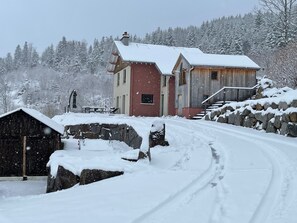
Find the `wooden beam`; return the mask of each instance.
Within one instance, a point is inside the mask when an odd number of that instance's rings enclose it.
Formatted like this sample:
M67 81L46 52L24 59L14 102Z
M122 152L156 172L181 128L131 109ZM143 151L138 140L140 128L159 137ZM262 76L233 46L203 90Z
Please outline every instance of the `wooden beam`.
M23 136L23 160L22 171L23 181L26 181L27 180L26 169L26 150L27 144L26 140L27 142L27 137L25 136Z

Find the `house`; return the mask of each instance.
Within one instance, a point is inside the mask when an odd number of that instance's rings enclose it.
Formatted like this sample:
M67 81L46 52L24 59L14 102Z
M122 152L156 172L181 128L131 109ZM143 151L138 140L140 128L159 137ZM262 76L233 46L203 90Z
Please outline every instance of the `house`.
M256 71L261 68L249 58L247 56L237 55L225 55L193 53L189 52L182 52L178 58L172 72L175 76L175 100L176 114L190 118L191 118L202 111L204 107L218 101L222 101L225 102L227 100L232 101L245 100L253 95L256 82Z
M22 176L26 179L26 176L40 176L47 175L46 166L50 156L54 151L61 148L61 136L64 131L64 127L58 124L49 118L35 110L26 108L19 108L15 110L4 114L0 116L0 176Z
M124 33L122 39L119 41L114 41L110 63L108 70L114 74L114 95L113 101L114 107L119 108L119 113L128 115L143 116L152 116L175 115L176 111L175 104L175 78L172 74L172 70L177 60L178 56L182 53L186 53L201 54L202 52L197 48L191 48L173 47L158 45L136 43L130 42L128 33Z

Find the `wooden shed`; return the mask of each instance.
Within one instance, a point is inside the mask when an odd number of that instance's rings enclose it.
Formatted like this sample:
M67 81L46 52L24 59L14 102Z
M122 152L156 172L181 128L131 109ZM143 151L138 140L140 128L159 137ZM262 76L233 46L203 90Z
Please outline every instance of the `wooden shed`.
M254 93L256 85L256 71L261 68L247 56L239 55L230 55L208 54L201 53L197 54L187 52L180 55L173 70L176 80L175 106L178 113L176 114L190 118L203 111L205 105L210 106L210 105L219 101L241 101L251 97Z
M0 116L0 177L9 176L23 176L24 178L27 176L43 176L47 175L46 166L50 156L54 151L61 148L61 136L65 128L34 109L20 108Z

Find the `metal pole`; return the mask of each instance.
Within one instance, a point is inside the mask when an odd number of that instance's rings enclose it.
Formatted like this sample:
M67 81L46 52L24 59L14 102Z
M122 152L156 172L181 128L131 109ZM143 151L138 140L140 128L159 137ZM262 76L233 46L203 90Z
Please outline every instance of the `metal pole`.
M26 143L26 136L23 136L23 166L22 171L23 181L26 181L27 180L26 171L26 146L27 148Z

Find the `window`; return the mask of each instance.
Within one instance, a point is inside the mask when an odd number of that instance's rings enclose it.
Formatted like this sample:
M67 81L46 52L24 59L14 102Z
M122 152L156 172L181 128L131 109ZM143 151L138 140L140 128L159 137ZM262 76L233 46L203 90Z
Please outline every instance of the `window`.
M148 104L153 104L153 94L142 94L141 101L141 103Z
M187 69L183 68L183 63L181 63L180 68L179 81L179 85L183 85L186 84L186 70Z
M166 83L167 79L166 81L166 76L163 76L163 81L162 86L165 87L166 87Z
M211 80L218 80L218 71L211 71Z
M120 73L117 73L117 86L121 85L120 84Z
M117 96L116 101L116 108L119 108L119 96Z
M124 69L123 74L123 83L126 83L126 69Z

